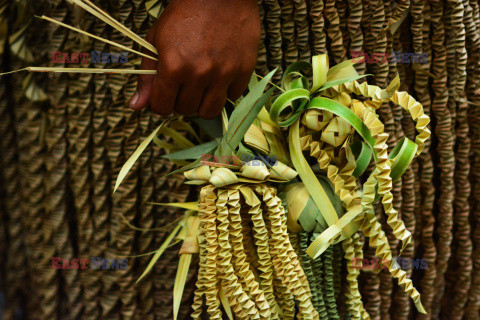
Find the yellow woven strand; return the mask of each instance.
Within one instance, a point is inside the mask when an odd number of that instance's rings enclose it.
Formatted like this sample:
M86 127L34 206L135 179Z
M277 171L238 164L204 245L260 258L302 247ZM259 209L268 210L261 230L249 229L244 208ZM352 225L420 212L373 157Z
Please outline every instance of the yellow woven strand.
M363 120L366 126L370 129L372 136L375 140L374 149L377 154L377 158L375 176L378 182L378 193L382 198L382 202L385 212L388 217L387 224L392 228L394 236L398 239L402 241L402 251L411 241L412 234L406 229L404 222L400 219L398 211L393 207L392 180L390 175L391 169L391 160L388 159L388 145L387 147L388 134L384 132L384 124L378 119L378 115L370 108L363 108Z
M359 95L372 99L372 101L366 101L367 105L375 109L377 109L381 106L383 102L391 98L398 88L399 86L399 82L396 78L386 89L382 89L379 87L374 85L370 85L366 82L361 83L361 84L356 81L346 83L333 87L332 90L340 93L345 92L349 94L353 93Z
M374 194L375 181L374 177L377 169L375 169L371 176L364 185L364 190L369 190L363 194L362 205L364 205L364 214L360 227L365 236L369 238L369 246L376 249L376 255L388 269L394 278L398 279L398 283L413 300L418 311L422 313L426 313L422 305L419 292L413 287L411 280L407 278L406 272L399 268L398 264L393 259L388 239L382 229L381 225L378 221L375 215L371 199Z
M252 190L247 187L243 187L240 191L247 193L247 195L250 200L248 204L250 207L248 212L251 218L253 226L254 243L257 249L258 261L259 267L258 267L260 282L260 286L263 290L266 298L270 306L273 320L279 317L278 311L279 307L275 298L274 293L273 281L274 275L274 269L270 253L269 242L269 237L265 222L263 218L261 207L261 202Z
M228 202L231 206L229 209L229 214L230 222L229 226L230 236L230 242L233 248L234 266L244 290L252 299L258 308L261 319L273 319L270 307L266 299L263 291L256 280L254 275L250 268L250 265L247 261L247 257L245 253L245 249L243 244L242 221L240 213L241 206L240 199L240 193L237 189L229 190Z
M430 119L424 112L422 105L406 92L404 91L396 91L398 88L398 81L397 78L385 89L381 89L379 86L369 85L365 82L360 84L356 81L342 84L331 89L339 93L345 92L348 93L352 93L373 99L372 100L363 102L369 107L377 109L385 102L390 101L401 106L409 112L416 124L417 135L415 141L418 147L416 154L418 156L423 151L425 141L430 137L431 133L428 126Z
M231 306L236 316L240 319L260 319L260 314L254 303L245 292L240 284L236 275L235 275L232 263L232 249L229 240L229 231L228 229L229 223L228 219L229 213L227 205L229 190L227 189L218 189L217 200L216 204L217 208L218 232L218 241L220 248L218 258L218 262L219 268L225 282L225 292Z
M300 140L302 146L302 150L309 150L311 156L316 159L321 169L326 170L328 178L334 186L335 193L339 196L347 210L349 210L360 203L360 194L358 191L355 178L352 174L354 169L348 166L340 171L338 167L331 163L331 158L328 154L322 147L321 143L317 141L314 141L312 135L302 136Z
M258 257L257 252L254 241L250 223L251 223L251 219L248 215L248 211L247 206L242 206L241 213L240 213L242 220L241 222L243 238L243 244L245 251L246 256L247 254L247 262L249 263L250 269L253 273L255 275L255 279L259 282L260 280L258 272L260 265L258 262Z
M363 233L369 238L369 245L376 249L376 256L380 258L383 264L387 267L394 278L398 279L398 283L411 298L414 302L418 311L422 313L426 313L421 302L420 294L413 286L411 280L407 278L406 272L402 270L394 260L393 261L391 250L387 239L382 229L381 225L376 218L374 214L370 212L371 213L367 213L361 226Z
M208 308L207 310L210 316L210 319L218 320L222 320L222 314L220 308L220 302L218 298L218 291L217 284L218 280L217 273L217 258L219 246L218 242L216 226L216 217L215 213L217 196L213 186L205 186L201 191L201 203L205 204L200 212L199 212L202 225L205 233L206 249L206 253L204 282L206 301Z
M195 290L194 297L194 301L192 305L193 312L191 316L193 320L200 319L202 312L203 300L202 298L206 291L205 286L206 278L205 280L206 260L207 251L206 248L206 242L204 232L202 226L200 226L200 233L198 238L200 250L199 257L199 268L196 285L197 289ZM202 212L202 208L205 204L201 202L199 205L200 209L200 212Z
M267 205L270 223L271 241L271 252L277 272L283 278L283 282L287 285L298 303L299 313L298 317L301 319L319 319L318 314L314 308L311 301L312 295L309 288L308 281L300 265L300 263L289 241L286 223L286 216L280 200L276 195L276 190L273 188L269 188L265 185L257 186L257 191L263 193L263 202Z
M430 137L431 133L427 125L430 123L430 118L424 113L423 106L411 96L406 92L396 92L389 100L399 105L407 111L409 112L413 119L416 123L416 129L418 133L415 138L415 142L418 147L416 154L417 156L421 154L425 146L425 141Z
M345 258L347 262L347 272L348 270L347 279L348 287L346 295L346 303L348 311L352 318L350 319L370 319L369 314L365 311L359 290L358 283L358 277L360 273L359 269L363 258L362 244L358 233L355 233L351 238L347 239L342 243L345 253Z

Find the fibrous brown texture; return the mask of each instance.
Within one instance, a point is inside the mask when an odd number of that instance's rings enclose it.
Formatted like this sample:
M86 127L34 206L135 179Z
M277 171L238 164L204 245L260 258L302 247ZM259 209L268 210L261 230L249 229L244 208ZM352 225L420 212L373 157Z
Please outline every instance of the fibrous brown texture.
M15 119L13 109L8 107L13 106L13 99L7 95L8 88L3 84L0 89L1 98L0 105L0 116L3 120L0 124L0 134L3 138L0 141L0 154L2 194L2 221L4 225L2 236L2 255L5 262L1 271L10 270L17 270L17 272L10 272L4 273L3 281L9 284L6 294L6 303L8 306L5 311L5 318L13 318L16 309L26 302L25 298L29 287L22 287L21 282L28 278L27 257L25 250L26 247L21 205L22 196L19 192L21 182L19 173L17 133L15 129ZM2 65L5 65L6 61L2 61ZM7 248L6 244L7 240L9 244Z
M448 76L449 71L455 72L447 69L447 51L445 43L447 36L445 31L446 27L442 22L442 16L445 4L440 1L431 1L432 13L432 30L434 37L432 40L433 62L432 69L437 78L433 79L432 88L435 95L432 102L432 107L433 115L437 121L435 130L438 140L437 152L440 160L437 166L440 170L440 179L438 183L441 195L438 200L439 212L438 217L438 228L436 233L438 234L436 265L437 274L435 284L434 299L432 303L432 315L438 314L441 306L440 301L444 291L444 276L451 253L450 245L452 240L453 212L453 208L454 184L453 180L454 170L454 162L452 122L452 111L450 105L455 103L451 95L446 88L448 79L451 83L457 77L453 73L451 79Z
M474 244L474 250L472 254L473 265L472 278L467 305L465 312L465 319L476 319L478 316L480 304L479 298L480 294L480 266L479 261L480 240L479 236L480 228L480 222L478 208L480 198L479 179L479 144L480 138L479 134L480 114L478 108L473 110L469 122L472 132L472 143L471 147L473 152L471 171L472 177L472 191L473 199L471 208L474 213L470 219L473 223L472 234L472 240ZM478 33L479 11L478 3L472 2L470 4L472 11L472 21L467 22L467 38L470 45L466 47L474 52L473 58L469 62L469 70L473 70L473 75L468 79L467 92L467 96L469 100L475 103L479 103L479 91L473 83L479 79L479 60L475 59L478 55L478 44L479 38Z
M30 81L47 93L48 101L31 101L21 89L25 74L17 74L0 80L0 175L2 232L1 237L3 285L7 300L5 318L11 320L16 307L30 319L76 318L80 319L118 318L171 319L172 290L177 264L177 246L168 250L148 277L138 285L133 284L149 262L149 257L129 257L158 249L168 231L135 231L125 224L122 215L131 224L144 229L162 228L182 213L176 210L150 206L146 203L185 201L189 193L198 193L182 185L183 177L161 180L161 176L173 169L173 165L159 158L162 152L155 148L146 151L116 194L112 195L113 185L120 168L139 143L160 121L148 112L134 113L124 106L137 85L134 77L111 75L80 76L32 75ZM393 205L414 237L401 256L406 259L426 259L429 268L406 270L419 290L428 315L419 315L403 291L383 272L379 274L360 271L359 288L371 319L404 319L408 316L420 319L480 319L480 111L480 28L479 3L472 0L401 0L397 1L321 0L264 0L260 2L263 33L257 72L262 74L278 66L281 70L294 61L310 59L310 55L329 52L332 66L361 51L371 55L395 52L427 54L427 63L388 60L375 62L368 60L357 65L358 72L374 74L368 81L384 87L398 72L402 78L401 89L410 92L424 107L425 113L432 117L432 141L426 141L425 150L393 187ZM52 51L114 51L109 45L81 37L67 30L33 21L32 10L129 46L134 44L86 13L81 13L63 0L8 1L9 9L0 18L8 20L8 34L12 36L28 23L16 23L23 9L32 8L25 18L31 22L21 38L25 46L15 47L7 42L2 59L3 71L33 65L48 65ZM146 11L146 0L94 1L120 21L142 36L154 20ZM401 108L384 103L378 111L388 134L388 150L404 136L414 139L415 125ZM50 267L53 255L63 258L128 258L128 270L55 270ZM191 269L179 318L188 318L195 279L195 267ZM285 285L276 277L270 282L261 276L258 282L268 300L274 290ZM261 220L254 220L254 246L268 246L259 240L264 231ZM400 245L392 239L392 229L385 225L385 233L396 255ZM291 297L284 293L284 300L277 300L285 310L292 310ZM267 256L259 257L258 267L271 271ZM374 259L374 249L366 248L365 259ZM394 24L406 15L398 30ZM95 64L96 68L108 68L103 64ZM314 305L320 303L313 292Z

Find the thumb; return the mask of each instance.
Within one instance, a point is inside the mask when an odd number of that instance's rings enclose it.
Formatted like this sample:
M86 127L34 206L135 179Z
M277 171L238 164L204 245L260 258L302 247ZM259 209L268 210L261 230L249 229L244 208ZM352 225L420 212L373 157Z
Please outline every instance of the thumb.
M129 105L131 109L136 110L140 110L146 107L149 103L150 98L153 85L156 75L139 75L138 80L137 91L130 100ZM156 70L157 61L147 58L143 58L140 67L141 70Z
M137 91L130 100L129 105L131 109L136 110L140 110L146 108L149 103L151 93L156 75L139 75L138 80ZM140 67L141 70L157 70L157 61L142 56L142 61ZM155 33L156 33L156 24L147 34L146 40L150 43L154 45ZM144 49L143 52L153 56L153 53L148 50Z

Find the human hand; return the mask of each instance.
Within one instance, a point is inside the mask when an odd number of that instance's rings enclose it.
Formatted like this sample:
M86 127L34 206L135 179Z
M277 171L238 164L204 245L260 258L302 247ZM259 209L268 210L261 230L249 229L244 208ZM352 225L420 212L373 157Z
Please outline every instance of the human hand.
M172 0L147 35L147 41L153 44L158 51L158 61L146 58L142 60L141 69L157 70L157 75L140 75L137 92L130 101L130 107L135 110L145 108L149 103L153 112L166 116L175 112L179 114L189 116L197 114L202 118L211 119L219 115L224 106L226 99L237 100L246 88L255 66L261 37L261 27L257 0Z

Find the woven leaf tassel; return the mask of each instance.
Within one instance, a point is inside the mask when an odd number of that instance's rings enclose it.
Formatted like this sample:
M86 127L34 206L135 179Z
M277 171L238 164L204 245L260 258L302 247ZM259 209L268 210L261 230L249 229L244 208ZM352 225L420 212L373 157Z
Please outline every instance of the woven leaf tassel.
M338 308L336 303L335 296L334 276L332 262L333 264L333 247L331 246L324 252L323 256L324 286L325 290L324 292L324 296L326 303L327 310L329 315L329 319L335 320L339 320L340 318L338 314Z
M372 210L369 210L366 214L361 226L361 228L365 236L369 237L369 245L376 249L376 256L380 258L383 264L387 266L390 272L394 278L398 279L398 283L413 300L419 312L425 313L420 297L420 293L413 287L411 280L407 278L405 271L400 268L393 260L388 240L383 232L381 224L379 223Z
M237 190L229 190L228 203L232 206L229 210L230 226L229 224L230 235L230 241L233 248L234 266L238 277L243 286L243 290L252 298L259 311L258 311L261 318L270 319L272 318L270 307L266 300L264 292L260 288L259 283L257 282L248 262L243 243L244 239L242 232L242 219L240 213L241 206L240 201L240 192Z
M230 304L236 316L241 319L260 319L260 314L254 303L243 289L239 282L238 278L235 274L232 262L232 249L229 241L228 222L228 218L229 214L227 205L229 190L225 189L218 189L218 198L216 204L217 209L216 213L219 224L218 227L218 243L220 247L217 262L218 260L218 266L222 275L224 288Z
M207 255L205 235L202 225L200 225L200 232L198 238L200 251L199 260L199 268L196 285L197 289L195 290L194 297L194 301L192 307L193 311L191 315L192 319L200 319L202 312L203 300L203 296L205 293L205 286L206 278L205 280L206 260L206 253Z
M283 309L283 317L287 319L294 319L294 304L291 298L291 295L285 286L278 288L281 293L280 295L274 293L274 282L281 283L281 281L274 281L275 277L274 267L270 253L269 236L265 221L262 212L260 201L254 192L249 188L246 187L241 189L242 192L248 192L250 203L247 204L251 206L250 207L248 212L251 218L253 229L254 241L257 251L259 267L258 268L260 281L260 285L270 306L272 315L272 319L279 318L278 310Z
M220 302L218 298L217 279L217 258L219 245L217 235L216 218L215 214L216 208L215 202L217 197L212 186L207 186L201 190L201 203L200 218L205 232L206 248L207 251L205 265L205 279L204 283L206 300L210 317L210 319L222 319L222 314L220 310Z
M348 291L346 297L346 303L348 311L352 317L353 320L362 319L370 319L369 314L365 311L358 286L358 280L360 262L363 258L362 246L360 240L360 235L357 233L350 238L349 238L342 243L345 253L345 259L347 260L347 264L348 276L347 274Z
M323 299L323 292L321 278L318 278L316 274L314 274L313 269L313 261L306 252L309 244L309 236L307 232L302 232L300 236L300 256L303 268L309 282L312 293L312 302L315 308L319 314L319 318L323 320L328 319L328 316Z
M276 195L276 190L263 185L256 189L263 193L263 200L267 206L270 224L271 240L271 252L273 256L274 264L278 271L277 271L298 302L299 314L299 319L319 319L318 314L313 307L311 300L312 297L306 276L301 268L300 263L288 239L288 234L286 224L286 217L285 212L281 204L281 200Z
M366 125L372 131L372 136L375 140L374 150L377 152L377 158L376 169L374 174L378 181L378 194L382 196L382 202L386 215L388 216L387 223L391 227L396 238L402 241L402 249L404 249L411 241L412 234L406 229L404 222L400 219L398 212L393 205L393 196L391 192L392 188L392 180L390 176L391 166L388 157L388 147L386 142L388 138L388 134L384 133L384 126L373 110L369 108L365 108L363 111L363 119Z

